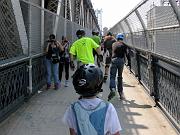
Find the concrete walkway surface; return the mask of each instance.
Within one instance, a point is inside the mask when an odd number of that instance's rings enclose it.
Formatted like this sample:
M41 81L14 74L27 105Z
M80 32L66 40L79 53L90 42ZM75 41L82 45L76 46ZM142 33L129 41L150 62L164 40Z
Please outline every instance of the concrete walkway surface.
M65 111L68 106L79 97L75 92L72 85L72 81L70 78L70 83L69 87L64 87L63 82L60 90L53 90L55 89L39 91L39 93L34 95L29 101L24 103L17 111L10 115L7 119L0 123L0 135L69 135L69 132L67 128L62 122L62 118ZM144 89L127 69L125 69L123 75L124 88L125 100L119 100L119 97L117 96L111 101L114 105L117 111L123 130L121 131L121 135L179 135L169 122L165 116L164 116L159 108L154 107L154 103L147 94ZM109 80L103 84L103 89L102 98L106 100L109 93Z

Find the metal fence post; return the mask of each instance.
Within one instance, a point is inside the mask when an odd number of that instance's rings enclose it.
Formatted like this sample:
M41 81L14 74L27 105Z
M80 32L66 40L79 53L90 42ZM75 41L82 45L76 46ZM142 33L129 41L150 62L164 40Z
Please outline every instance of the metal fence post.
M151 59L151 67L152 65L151 69L152 81L152 90L150 95L153 96L154 96L156 104L157 104L157 103L159 100L158 83L157 79L158 81L157 77L158 79L157 72L157 67L156 63L158 62L158 59L153 57L152 55L151 57L152 61Z
M154 69L153 61L154 63L154 59L152 59L152 57L151 53L148 53L148 72L149 76L148 74L149 78L149 82L150 90L150 95L153 96L154 96L154 92L155 88L153 87L155 87L154 84L154 72L152 71L154 71L153 67Z
M32 9L30 5L29 10L29 23L30 21L29 26L29 41L28 52L29 58L30 56L28 68L29 74L29 85L27 89L28 89L28 93L31 94L32 92L32 56L31 51L32 47L31 49L32 44L31 40L32 36L32 28L31 24L32 26L31 21L32 21L31 16L32 12L31 14L31 9Z
M140 83L141 78L140 67L140 52L138 50L136 54L137 66L137 74L138 80Z
M43 48L44 44L44 10L41 9L41 48L43 52L44 50L44 46ZM44 8L45 1L43 0L41 0L41 7Z

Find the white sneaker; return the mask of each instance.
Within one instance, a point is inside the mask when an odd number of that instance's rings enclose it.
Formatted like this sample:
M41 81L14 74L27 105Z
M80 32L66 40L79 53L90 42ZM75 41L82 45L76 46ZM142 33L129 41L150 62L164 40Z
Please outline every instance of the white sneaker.
M63 86L68 87L69 85L68 86L69 82L67 79L65 82L65 85Z

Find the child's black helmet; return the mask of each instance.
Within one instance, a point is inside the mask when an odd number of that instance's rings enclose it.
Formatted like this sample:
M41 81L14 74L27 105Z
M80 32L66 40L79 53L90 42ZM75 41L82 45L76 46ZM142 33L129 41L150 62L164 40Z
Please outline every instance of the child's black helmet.
M100 68L93 64L85 64L87 65L83 65L78 69L77 69L73 76L73 84L75 89L77 93L85 97L89 97L94 96L100 92L101 90L102 92L101 88L103 83L103 73Z

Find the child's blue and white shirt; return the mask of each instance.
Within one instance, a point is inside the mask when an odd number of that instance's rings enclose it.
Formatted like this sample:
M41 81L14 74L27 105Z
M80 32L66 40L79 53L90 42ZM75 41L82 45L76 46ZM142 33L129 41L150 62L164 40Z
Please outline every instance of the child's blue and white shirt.
M114 134L122 129L118 118L117 113L114 107L111 103L103 101L103 100L98 98L94 98L92 99L82 99L75 102L67 109L64 115L63 119L64 123L68 125L68 127L74 129L77 134L78 135L84 135L82 134L91 135L109 135Z

